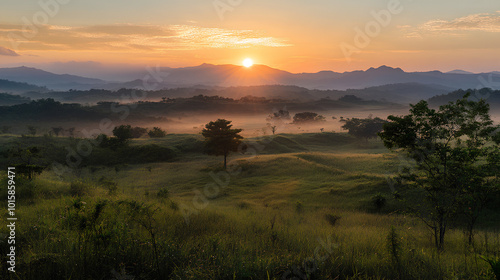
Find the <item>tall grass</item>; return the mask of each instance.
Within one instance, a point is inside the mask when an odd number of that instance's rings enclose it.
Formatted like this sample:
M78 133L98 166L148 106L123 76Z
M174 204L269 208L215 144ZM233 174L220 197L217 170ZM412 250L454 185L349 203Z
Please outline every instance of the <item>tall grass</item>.
M189 205L193 198L193 190L211 182L211 172L220 172L218 159L196 154L177 162L149 163L143 165L97 166L82 169L75 175L59 180L49 171L30 182L18 178L19 190L16 275L6 272L8 243L0 242L0 279L214 279L462 279L496 279L493 270L498 263L484 261L481 256L495 261L499 257L500 237L497 227L485 227L475 234L475 247L470 247L462 230L458 228L449 230L445 252L436 252L429 231L417 218L394 213L400 203L391 198L383 174L398 167L393 156L342 152L336 153L318 152L323 137L348 143L346 137L303 135L293 140L305 148L308 141L313 141L316 151L274 155L268 154L249 159L244 156L234 156L242 168L241 174L232 177L223 195L211 199L207 208L190 217L190 222L186 223L181 205ZM176 141L168 139L153 140L160 145L164 141ZM374 197L386 199L383 206ZM1 227L0 233L7 234L6 227ZM278 144L292 145L281 139ZM485 218L485 226L492 222Z

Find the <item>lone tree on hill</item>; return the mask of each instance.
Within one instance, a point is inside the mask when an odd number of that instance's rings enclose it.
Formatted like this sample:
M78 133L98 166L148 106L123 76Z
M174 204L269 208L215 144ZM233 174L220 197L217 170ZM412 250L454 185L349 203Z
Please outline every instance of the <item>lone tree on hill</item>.
M232 152L238 151L238 148L242 142L243 137L239 134L243 129L232 129L231 121L223 119L218 119L217 121L213 121L205 125L205 129L202 130L202 134L205 138L205 152L208 154L217 156L222 155L224 156L224 170L227 166L227 156Z
M444 249L445 234L450 223L457 218L462 218L463 225L469 233L469 242L472 243L474 226L481 211L492 196L493 192L498 192L500 185L498 170L500 166L500 137L499 126L495 126L489 115L489 106L483 99L477 102L468 100L469 95L465 95L462 99L442 106L437 110L429 108L427 101L422 101L412 107L409 115L400 117L396 116L388 116L389 122L384 125L384 131L379 134L387 148L402 150L414 161L414 168L406 168L395 178L399 186L419 191L423 198L423 203L408 207L422 219L433 232L436 247L440 250Z

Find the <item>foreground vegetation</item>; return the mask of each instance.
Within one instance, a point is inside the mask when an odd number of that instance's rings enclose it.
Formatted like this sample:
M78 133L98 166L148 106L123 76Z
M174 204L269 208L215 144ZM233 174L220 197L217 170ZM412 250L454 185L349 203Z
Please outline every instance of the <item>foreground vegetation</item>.
M479 219L473 245L469 244L464 230L456 220L447 233L445 251L437 252L430 230L417 218L405 214L404 204L393 197L385 175L395 173L405 164L397 154L388 153L380 140L357 140L346 134L320 133L294 135L281 134L260 139L248 139L249 146L260 141L262 148L253 155L236 155L230 158L242 171L229 177L229 184L218 192L207 195L205 185L216 182L213 178L222 171L221 159L202 154L201 135L169 135L165 138L132 140L128 146L115 150L96 148L73 172L58 176L48 169L32 180L17 177L18 214L16 275L6 272L7 242L0 243L2 279L495 279L491 267L482 257L499 258L500 242L498 197ZM64 147L73 147L79 140L62 137L25 137L5 136L0 138L3 155L9 147L41 145L43 158L63 162L66 155ZM154 149L148 153L136 152L128 162L124 156L137 149ZM167 148L169 158L154 157L165 152ZM143 157L138 165L133 157ZM6 184L5 171L2 175L2 184ZM1 199L6 202L6 193L1 193ZM0 233L7 234L6 228L1 228ZM4 165L8 163L5 158L0 162Z

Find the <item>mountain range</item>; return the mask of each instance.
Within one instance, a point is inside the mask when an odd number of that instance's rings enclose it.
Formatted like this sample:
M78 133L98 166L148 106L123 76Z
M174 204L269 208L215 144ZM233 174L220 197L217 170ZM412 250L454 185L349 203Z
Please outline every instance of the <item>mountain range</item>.
M359 89L390 84L413 83L454 90L461 89L489 87L495 89L500 89L500 72L496 72L476 74L460 70L456 70L446 73L438 71L420 72L406 72L399 68L382 66L361 71L343 72L323 71L315 73L292 73L262 65L255 65L249 68L233 65L221 65L204 64L194 67L173 68L165 67L148 69L127 75L137 77L129 82L120 82L106 81L96 78L90 78L66 74L61 75L34 68L25 67L9 68L0 68L0 79L4 79L17 82L23 82L56 90L63 90L76 89L80 90L93 89L101 89L116 90L122 88L129 88L144 89L146 84L148 89L158 89L199 86L212 87L222 87L268 85L292 85L311 89L334 90Z
M116 100L120 94L112 93L122 88L155 90L149 97L153 100L159 100L163 97L176 98L186 98L196 95L215 95L232 98L239 98L250 95L261 97L293 100L318 100L324 98L337 99L346 95L353 95L368 100L384 101L402 104L412 103L461 89L490 88L500 90L500 72L477 74L460 70L455 70L445 73L439 71L421 72L406 72L399 68L383 66L366 70L340 73L329 71L323 71L315 73L301 73L295 74L262 65L255 65L249 68L233 65L221 65L203 64L199 66L179 68L154 68L134 73L128 72L128 77L139 77L128 82L115 82L66 74L56 74L39 69L26 67L8 68L0 68L0 92L19 94L34 99L51 97L64 102L94 102Z
M28 83L34 85L56 90L68 90L72 88L90 88L107 84L107 82L99 79L89 78L66 74L56 74L42 70L23 66L24 67L8 68L0 68L0 79L10 80L16 82Z

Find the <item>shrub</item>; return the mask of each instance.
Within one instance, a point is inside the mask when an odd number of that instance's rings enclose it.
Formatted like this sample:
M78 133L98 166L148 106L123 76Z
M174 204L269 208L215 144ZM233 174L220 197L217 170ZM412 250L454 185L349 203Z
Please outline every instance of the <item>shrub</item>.
M132 127L129 125L121 125L119 126L114 128L112 132L115 137L117 138L119 143L124 143L128 141L128 140L132 138Z
M491 267L493 272L495 275L497 280L500 280L500 258L491 258L483 256L482 255L482 259L489 263Z
M158 198L162 198L165 199L169 197L169 191L167 187L164 187L162 188L158 191L157 196Z
M89 186L86 184L82 182L78 181L74 182L72 182L70 186L70 195L72 196L76 196L78 197L83 196L89 193Z
M179 206L177 202L173 201L171 201L170 204L170 208L175 211L179 210Z
M303 212L304 208L303 210L304 207L302 203L303 202L297 201L295 205L295 209L297 213L299 213Z
M387 201L385 197L380 192L378 193L371 198L373 204L377 210L378 211L379 211L385 206Z
M316 113L310 112L301 112L303 113L298 113L294 115L293 120L293 124L298 124L316 122L323 122L325 121L325 117Z
M103 176L99 180L99 184L103 187L108 191L108 195L115 195L118 189L117 183Z
M336 223L341 217L337 215L330 214L326 214L325 217L329 224L333 226L336 224Z
M162 138L166 136L166 132L160 128L158 127L154 127L152 131L151 129L148 133L148 135L152 138Z
M131 129L131 138L139 138L145 134L147 133L147 128L137 127L135 127Z

